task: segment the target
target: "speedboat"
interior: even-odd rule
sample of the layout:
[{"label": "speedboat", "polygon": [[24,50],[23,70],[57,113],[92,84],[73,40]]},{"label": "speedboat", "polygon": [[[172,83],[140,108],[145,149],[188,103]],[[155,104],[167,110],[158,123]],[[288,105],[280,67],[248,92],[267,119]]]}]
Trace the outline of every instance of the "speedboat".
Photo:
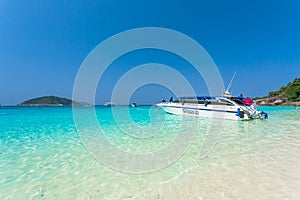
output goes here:
[{"label": "speedboat", "polygon": [[268,117],[267,113],[257,110],[254,105],[249,106],[243,105],[243,98],[230,96],[223,96],[217,97],[204,96],[200,97],[181,97],[172,102],[162,102],[155,105],[161,108],[166,112],[171,114],[182,115],[200,116],[203,117],[220,118],[234,120],[239,120],[262,119],[267,119]]}]

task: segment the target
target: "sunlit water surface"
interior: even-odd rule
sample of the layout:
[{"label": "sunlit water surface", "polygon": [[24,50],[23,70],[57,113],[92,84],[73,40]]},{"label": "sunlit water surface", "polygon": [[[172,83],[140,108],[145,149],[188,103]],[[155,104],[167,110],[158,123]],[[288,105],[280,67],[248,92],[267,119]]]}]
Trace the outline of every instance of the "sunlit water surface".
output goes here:
[{"label": "sunlit water surface", "polygon": [[[80,114],[81,122],[80,127],[85,129],[85,136],[78,133],[73,117],[72,108],[66,107],[57,108],[43,107],[0,107],[0,199],[297,199],[300,194],[300,109],[296,110],[292,107],[259,107],[269,114],[269,120],[237,121],[224,120],[224,123],[215,122],[208,118],[188,117],[169,115],[154,107],[141,107],[136,108],[120,107],[111,108],[101,107],[96,107],[97,120],[100,125],[98,129],[91,125],[89,116],[84,116],[90,113],[92,108],[77,108],[76,112]],[[122,152],[146,155],[169,148],[170,158],[174,152],[180,152],[180,156],[166,165],[160,163],[164,154],[157,154],[150,162],[136,163],[128,163],[115,155],[114,151],[105,151],[105,155],[99,155],[95,157],[81,137],[99,138],[99,133],[106,137],[100,146],[108,143]],[[208,140],[211,134],[210,130],[223,131],[212,136],[218,139],[216,144],[210,153],[204,158],[199,157],[203,143]],[[103,156],[110,158],[112,164],[100,162]],[[129,173],[125,171],[130,168],[139,169],[141,173]],[[115,169],[114,164],[119,162],[121,169]],[[184,146],[186,141],[192,139],[188,146]],[[152,170],[148,170],[151,165],[158,167]],[[131,118],[126,118],[128,111]],[[175,148],[171,145],[176,142]]]}]

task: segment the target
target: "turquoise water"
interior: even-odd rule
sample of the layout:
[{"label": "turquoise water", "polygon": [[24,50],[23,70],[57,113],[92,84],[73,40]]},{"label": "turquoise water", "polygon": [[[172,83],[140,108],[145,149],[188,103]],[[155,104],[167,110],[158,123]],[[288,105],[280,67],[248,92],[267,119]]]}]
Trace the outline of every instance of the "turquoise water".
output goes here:
[{"label": "turquoise water", "polygon": [[[234,121],[215,122],[208,118],[192,118],[166,114],[154,107],[146,106],[136,108],[120,107],[110,108],[96,107],[96,124],[91,117],[92,108],[75,108],[77,118],[70,107],[0,107],[0,199],[188,199],[214,199],[218,198],[227,199],[237,198],[252,199],[297,199],[300,189],[300,115],[300,109],[296,110],[292,107],[259,107],[270,115],[268,120]],[[206,157],[200,158],[199,154],[205,141],[210,142],[213,148]],[[209,130],[221,131],[219,135],[211,135]],[[75,125],[73,117],[79,119]]]}]

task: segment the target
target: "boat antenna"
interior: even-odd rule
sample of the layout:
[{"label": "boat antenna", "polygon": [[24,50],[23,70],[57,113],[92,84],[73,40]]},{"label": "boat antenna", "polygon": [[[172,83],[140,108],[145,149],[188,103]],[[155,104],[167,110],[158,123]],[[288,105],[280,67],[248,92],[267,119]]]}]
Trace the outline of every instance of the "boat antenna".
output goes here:
[{"label": "boat antenna", "polygon": [[232,81],[233,81],[237,72],[238,71],[235,71],[231,79],[231,80],[228,85],[225,92],[229,91],[229,89],[230,89],[232,85]]}]

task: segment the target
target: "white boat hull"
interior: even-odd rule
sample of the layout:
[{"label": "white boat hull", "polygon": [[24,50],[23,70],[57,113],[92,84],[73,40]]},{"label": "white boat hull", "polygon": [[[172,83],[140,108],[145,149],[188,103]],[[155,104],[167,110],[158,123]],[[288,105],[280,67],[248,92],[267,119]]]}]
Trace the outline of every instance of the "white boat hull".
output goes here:
[{"label": "white boat hull", "polygon": [[204,106],[206,105],[192,104],[172,103],[160,103],[156,105],[161,108],[166,112],[171,114],[196,116],[205,117],[216,118],[234,120],[250,120],[249,116],[245,114],[242,119],[238,113],[239,106],[226,106],[210,105]]}]

